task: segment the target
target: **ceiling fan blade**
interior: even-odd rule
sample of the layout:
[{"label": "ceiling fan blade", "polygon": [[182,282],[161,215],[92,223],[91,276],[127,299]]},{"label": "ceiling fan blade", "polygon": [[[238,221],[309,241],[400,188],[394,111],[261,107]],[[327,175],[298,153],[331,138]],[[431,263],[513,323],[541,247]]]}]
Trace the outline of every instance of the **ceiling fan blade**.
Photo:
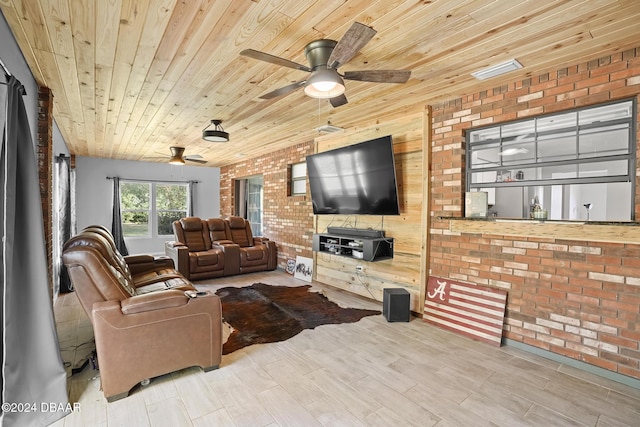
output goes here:
[{"label": "ceiling fan blade", "polygon": [[262,99],[271,99],[288,94],[301,87],[307,82],[305,81],[301,81],[285,86],[263,95],[258,98]]},{"label": "ceiling fan blade", "polygon": [[403,70],[366,70],[362,71],[348,71],[344,73],[344,79],[361,81],[385,83],[406,83],[411,75],[411,71]]},{"label": "ceiling fan blade", "polygon": [[348,101],[345,95],[343,94],[336,97],[330,98],[330,102],[333,107],[335,108],[344,105],[348,103]]},{"label": "ceiling fan blade", "polygon": [[197,163],[206,164],[207,162],[206,160],[196,159],[198,158],[187,157],[182,158],[186,161],[194,162]]},{"label": "ceiling fan blade", "polygon": [[286,59],[262,52],[251,49],[247,49],[240,52],[240,55],[246,56],[255,59],[267,62],[278,65],[300,70],[309,72],[312,70],[306,66]]},{"label": "ceiling fan blade", "polygon": [[372,28],[358,22],[354,22],[348,31],[347,31],[334,48],[326,64],[331,68],[336,69],[347,62],[365,46],[373,37],[377,32]]}]

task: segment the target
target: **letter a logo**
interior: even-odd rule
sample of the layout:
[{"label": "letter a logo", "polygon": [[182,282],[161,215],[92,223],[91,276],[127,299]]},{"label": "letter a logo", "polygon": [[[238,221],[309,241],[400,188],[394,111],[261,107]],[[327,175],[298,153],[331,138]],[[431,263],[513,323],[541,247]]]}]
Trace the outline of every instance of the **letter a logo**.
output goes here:
[{"label": "letter a logo", "polygon": [[438,287],[433,290],[433,292],[428,292],[427,295],[430,299],[435,299],[437,295],[441,301],[445,301],[446,299],[446,287],[447,283],[448,282],[444,281],[437,280]]}]

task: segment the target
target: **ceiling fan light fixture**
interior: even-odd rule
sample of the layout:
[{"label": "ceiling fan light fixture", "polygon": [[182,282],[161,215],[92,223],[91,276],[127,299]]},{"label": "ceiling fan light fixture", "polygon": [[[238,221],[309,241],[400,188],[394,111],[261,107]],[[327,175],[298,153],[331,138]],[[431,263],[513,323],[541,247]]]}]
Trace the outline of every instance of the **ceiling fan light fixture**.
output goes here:
[{"label": "ceiling fan light fixture", "polygon": [[310,77],[307,79],[304,90],[307,95],[314,98],[327,99],[342,95],[345,91],[344,81],[335,70],[327,69],[320,69],[312,72]]},{"label": "ceiling fan light fixture", "polygon": [[184,159],[183,158],[183,154],[185,149],[182,147],[170,147],[171,155],[171,157],[169,161],[169,164],[174,165],[184,165],[185,163]]},{"label": "ceiling fan light fixture", "polygon": [[[210,124],[202,131],[202,138],[207,141],[212,142],[229,142],[229,133],[225,132],[221,126],[221,120],[211,120]],[[208,128],[213,125],[214,126],[213,130]]]},{"label": "ceiling fan light fixture", "polygon": [[178,157],[173,157],[169,159],[169,164],[173,165],[177,165],[181,166],[185,164],[185,162],[182,158]]}]

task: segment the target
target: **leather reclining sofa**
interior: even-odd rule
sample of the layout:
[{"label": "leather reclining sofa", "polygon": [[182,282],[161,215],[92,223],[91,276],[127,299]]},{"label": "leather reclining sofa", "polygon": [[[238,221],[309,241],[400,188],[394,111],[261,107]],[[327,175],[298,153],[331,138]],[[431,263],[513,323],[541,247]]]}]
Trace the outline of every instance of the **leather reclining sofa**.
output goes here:
[{"label": "leather reclining sofa", "polygon": [[77,296],[93,327],[103,393],[109,402],[126,397],[132,388],[141,381],[193,366],[198,366],[207,371],[220,367],[222,353],[222,319],[221,302],[217,295],[207,292],[194,293],[196,289],[191,282],[176,270],[171,258],[146,255],[121,256],[109,231],[101,226],[89,226],[65,243],[62,257]]},{"label": "leather reclining sofa", "polygon": [[276,243],[265,237],[253,237],[250,222],[241,217],[234,216],[224,219],[220,218],[204,219],[197,217],[186,217],[172,223],[176,241],[165,243],[165,252],[174,262],[180,273],[190,280],[197,280],[234,275],[252,272],[274,270],[277,266],[277,250]]}]

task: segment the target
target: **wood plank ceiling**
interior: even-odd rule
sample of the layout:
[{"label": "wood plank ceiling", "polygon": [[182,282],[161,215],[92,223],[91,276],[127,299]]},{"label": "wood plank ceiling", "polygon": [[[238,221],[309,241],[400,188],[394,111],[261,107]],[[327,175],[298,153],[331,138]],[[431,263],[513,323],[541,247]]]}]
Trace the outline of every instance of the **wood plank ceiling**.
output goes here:
[{"label": "wood plank ceiling", "polygon": [[[54,96],[54,116],[72,154],[119,159],[161,161],[172,145],[186,146],[186,155],[200,154],[213,166],[223,166],[309,140],[318,135],[317,126],[328,123],[343,127],[361,126],[389,116],[499,85],[503,80],[512,81],[640,46],[640,1],[586,0],[557,1],[539,0],[412,0],[408,1],[374,0],[96,0],[0,0],[0,7],[38,83],[52,89]],[[307,65],[303,47],[311,41],[323,38],[339,40],[355,20],[370,26],[378,33],[341,71],[380,69],[412,70],[411,78],[405,85],[346,81],[348,104],[334,109],[327,102],[307,97],[301,89],[281,98],[262,100],[258,96],[307,77],[308,73],[239,56],[240,51],[251,48]],[[475,80],[469,73],[515,57],[525,68],[485,81]],[[219,119],[232,138],[227,144],[202,141],[201,131],[213,119]]]}]

